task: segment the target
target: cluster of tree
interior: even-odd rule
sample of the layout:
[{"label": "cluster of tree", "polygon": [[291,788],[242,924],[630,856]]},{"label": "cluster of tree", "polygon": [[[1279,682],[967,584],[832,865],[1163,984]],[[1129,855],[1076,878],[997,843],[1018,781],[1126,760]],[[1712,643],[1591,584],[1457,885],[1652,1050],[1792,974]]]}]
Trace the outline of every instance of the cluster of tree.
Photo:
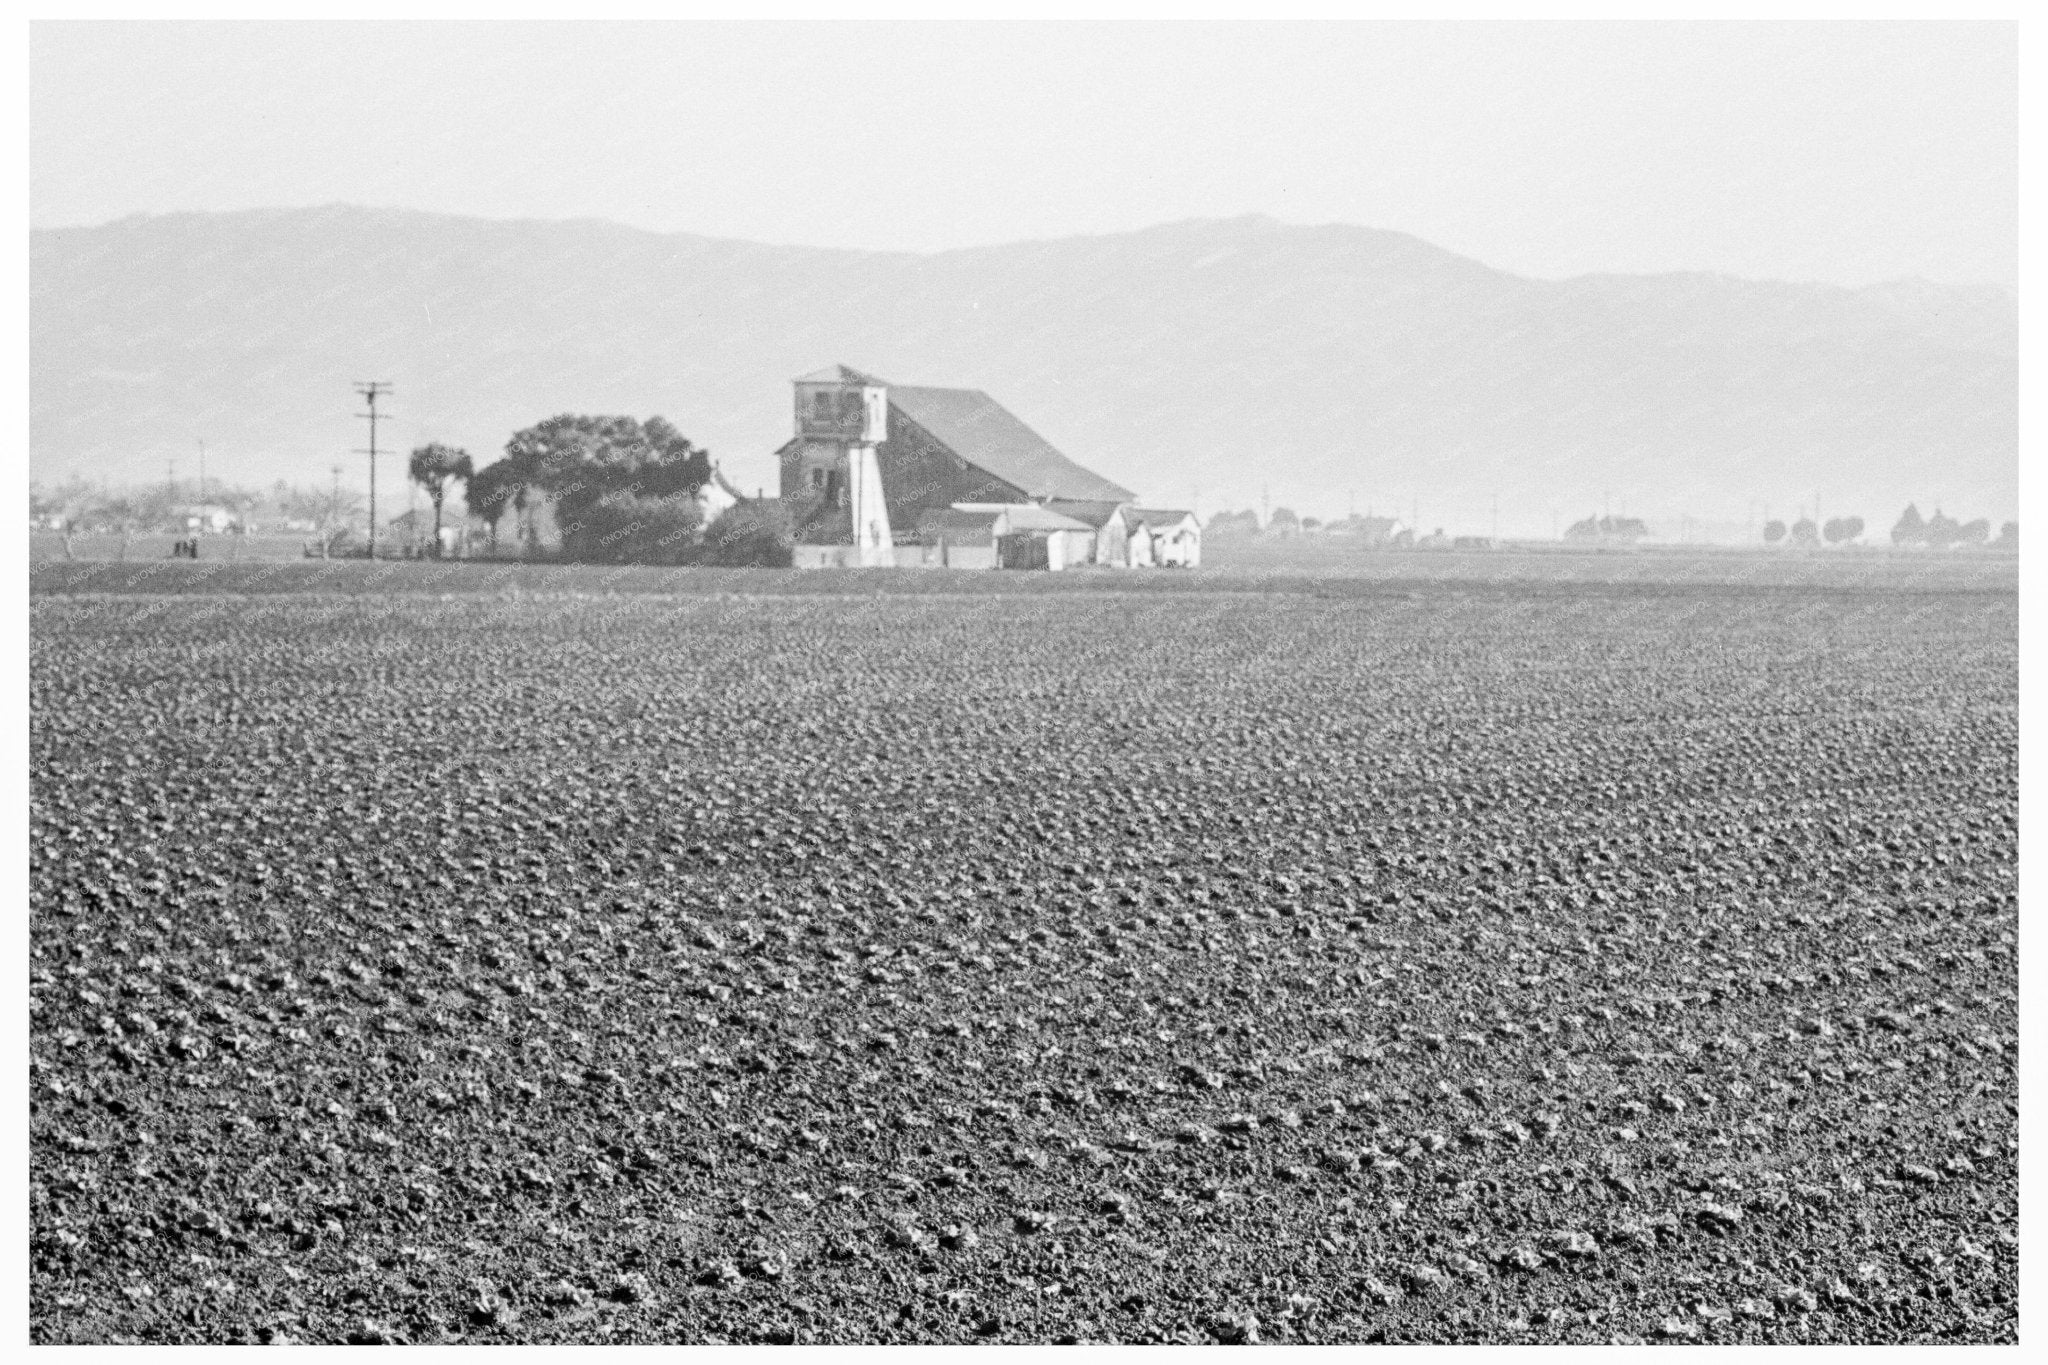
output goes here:
[{"label": "cluster of tree", "polygon": [[[1916,505],[1908,505],[1889,535],[1892,544],[1899,546],[1926,546],[1936,548],[1981,546],[2017,550],[2017,523],[2005,522],[1994,541],[1988,519],[1979,518],[1963,524],[1937,510],[1931,518],[1923,518]],[[1789,526],[1781,520],[1766,521],[1762,537],[1767,544],[1789,543],[1800,546],[1848,544],[1859,539],[1867,528],[1861,516],[1832,518],[1818,527],[1811,518],[1802,518]]]},{"label": "cluster of tree", "polygon": [[1324,529],[1324,524],[1314,516],[1300,517],[1293,509],[1284,506],[1274,509],[1262,524],[1259,514],[1251,509],[1234,512],[1227,511],[1214,514],[1205,525],[1205,532],[1214,535],[1252,535],[1269,534],[1284,536]]},{"label": "cluster of tree", "polygon": [[[710,458],[660,416],[643,423],[629,417],[562,414],[513,434],[500,461],[461,473],[469,510],[487,525],[494,547],[507,511],[513,514],[516,533],[533,548],[540,536],[533,512],[544,499],[557,522],[565,558],[598,562],[683,562],[701,530],[696,495],[711,477]],[[460,452],[448,452],[436,469],[468,458]]]},{"label": "cluster of tree", "polygon": [[37,525],[70,531],[131,535],[184,533],[195,507],[224,508],[234,528],[269,527],[285,521],[325,528],[361,520],[363,509],[362,496],[350,490],[295,487],[281,480],[265,491],[209,479],[202,490],[196,480],[156,482],[124,487],[106,486],[75,477],[49,487],[33,482],[30,488],[30,516]]},{"label": "cluster of tree", "polygon": [[793,563],[795,522],[779,499],[744,499],[725,510],[706,529],[700,547],[700,562],[723,566],[788,567]]},{"label": "cluster of tree", "polygon": [[[1767,521],[1763,528],[1763,537],[1766,543],[1774,545],[1787,540],[1796,545],[1811,546],[1819,543],[1822,537],[1822,531],[1811,518],[1802,517],[1788,528],[1785,522],[1775,519]],[[1858,518],[1831,520],[1828,527],[1839,529],[1844,520],[1853,522],[1860,534],[1861,522]],[[1828,543],[1835,543],[1837,537],[1829,534]]]},{"label": "cluster of tree", "polygon": [[499,545],[500,527],[510,513],[515,534],[531,554],[539,549],[541,507],[554,518],[563,559],[595,563],[788,565],[793,559],[794,529],[778,503],[751,500],[735,505],[706,527],[699,495],[712,476],[710,456],[659,415],[642,423],[630,417],[561,414],[512,435],[502,459],[477,469],[466,452],[429,446],[414,453],[413,476],[435,501],[437,546],[441,501],[450,482],[462,481],[468,510],[486,525],[494,549]]},{"label": "cluster of tree", "polygon": [[1982,546],[2017,551],[2018,523],[2010,521],[2003,523],[1995,540],[1991,537],[1989,520],[1981,517],[1963,523],[1946,516],[1938,507],[1931,518],[1923,518],[1915,505],[1910,503],[1890,532],[1891,543],[1900,546],[1925,546],[1933,548]]}]

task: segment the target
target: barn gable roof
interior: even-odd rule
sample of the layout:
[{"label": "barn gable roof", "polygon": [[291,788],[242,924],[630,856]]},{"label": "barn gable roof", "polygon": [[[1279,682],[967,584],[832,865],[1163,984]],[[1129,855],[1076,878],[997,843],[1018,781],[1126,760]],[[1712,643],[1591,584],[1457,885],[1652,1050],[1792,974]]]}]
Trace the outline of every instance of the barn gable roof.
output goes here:
[{"label": "barn gable roof", "polygon": [[833,365],[798,377],[794,383],[834,383],[885,386],[886,381],[842,365]]},{"label": "barn gable roof", "polygon": [[1132,493],[1075,463],[981,390],[889,386],[887,390],[889,406],[965,460],[1035,499],[1128,502]]},{"label": "barn gable roof", "polygon": [[1134,525],[1141,524],[1155,529],[1178,525],[1193,518],[1193,512],[1177,509],[1149,509],[1131,508],[1127,513],[1127,520]]}]

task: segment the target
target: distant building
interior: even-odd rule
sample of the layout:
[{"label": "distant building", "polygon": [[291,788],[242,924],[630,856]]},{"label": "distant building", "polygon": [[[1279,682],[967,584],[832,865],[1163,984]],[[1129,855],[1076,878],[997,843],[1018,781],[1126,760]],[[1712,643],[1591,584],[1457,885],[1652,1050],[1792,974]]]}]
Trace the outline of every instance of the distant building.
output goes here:
[{"label": "distant building", "polygon": [[1127,564],[1129,491],[1075,463],[981,390],[899,386],[844,366],[834,366],[794,380],[794,436],[779,449],[780,496],[795,522],[798,567],[926,565],[1060,569],[1087,564]]},{"label": "distant building", "polygon": [[1130,562],[1133,567],[1198,567],[1201,559],[1202,525],[1191,511],[1175,509],[1133,509],[1126,514],[1131,529],[1129,537]]},{"label": "distant building", "polygon": [[1330,523],[1324,528],[1327,535],[1355,537],[1369,548],[1389,548],[1405,529],[1397,518],[1354,514]]},{"label": "distant building", "polygon": [[1640,518],[1604,516],[1588,517],[1571,525],[1564,534],[1564,539],[1570,542],[1600,544],[1632,544],[1648,536],[1648,527]]},{"label": "distant building", "polygon": [[202,533],[223,534],[235,525],[237,520],[234,510],[226,506],[214,504],[197,504],[177,507],[173,514],[177,524],[187,533]]},{"label": "distant building", "polygon": [[1259,535],[1262,531],[1257,512],[1248,509],[1237,512],[1220,512],[1213,515],[1205,527],[1209,533],[1216,536]]},{"label": "distant building", "polygon": [[1096,527],[1036,503],[1011,504],[958,504],[949,508],[927,510],[920,518],[915,543],[896,546],[893,563],[902,566],[1062,570],[1091,562],[1096,542]]},{"label": "distant building", "polygon": [[[435,557],[435,515],[431,507],[412,509],[386,522],[384,539],[395,552],[416,557]],[[440,531],[439,558],[454,558],[462,555],[467,545],[469,530],[464,517],[444,508]]]},{"label": "distant building", "polygon": [[1050,509],[1082,522],[1093,529],[1094,533],[1087,563],[1124,568],[1129,564],[1128,546],[1130,531],[1127,507],[1114,502],[1055,499],[1046,504]]}]

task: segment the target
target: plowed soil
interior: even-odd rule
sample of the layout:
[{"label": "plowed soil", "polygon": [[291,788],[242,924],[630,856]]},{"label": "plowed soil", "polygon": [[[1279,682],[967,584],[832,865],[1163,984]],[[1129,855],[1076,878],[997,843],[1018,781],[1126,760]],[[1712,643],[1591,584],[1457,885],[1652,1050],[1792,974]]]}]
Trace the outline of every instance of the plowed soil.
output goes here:
[{"label": "plowed soil", "polygon": [[2017,1314],[2017,609],[2011,590],[1696,586],[1682,593],[1493,585],[1482,591],[691,597],[37,595],[32,604],[30,1299],[37,1341],[2013,1341]]}]

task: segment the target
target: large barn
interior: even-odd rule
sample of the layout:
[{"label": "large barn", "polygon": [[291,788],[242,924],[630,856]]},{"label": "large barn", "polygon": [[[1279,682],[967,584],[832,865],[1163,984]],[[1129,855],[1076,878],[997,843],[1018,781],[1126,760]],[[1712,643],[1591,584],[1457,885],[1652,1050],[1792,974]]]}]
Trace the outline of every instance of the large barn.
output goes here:
[{"label": "large barn", "polygon": [[[795,436],[780,449],[780,495],[795,520],[798,567],[881,565],[1059,569],[1088,564],[1129,566],[1131,492],[1071,460],[988,395],[978,390],[895,385],[843,365],[795,379]],[[1198,553],[1144,557],[1144,563],[1198,563]],[[1180,513],[1174,531],[1182,536],[1193,517]]]}]

